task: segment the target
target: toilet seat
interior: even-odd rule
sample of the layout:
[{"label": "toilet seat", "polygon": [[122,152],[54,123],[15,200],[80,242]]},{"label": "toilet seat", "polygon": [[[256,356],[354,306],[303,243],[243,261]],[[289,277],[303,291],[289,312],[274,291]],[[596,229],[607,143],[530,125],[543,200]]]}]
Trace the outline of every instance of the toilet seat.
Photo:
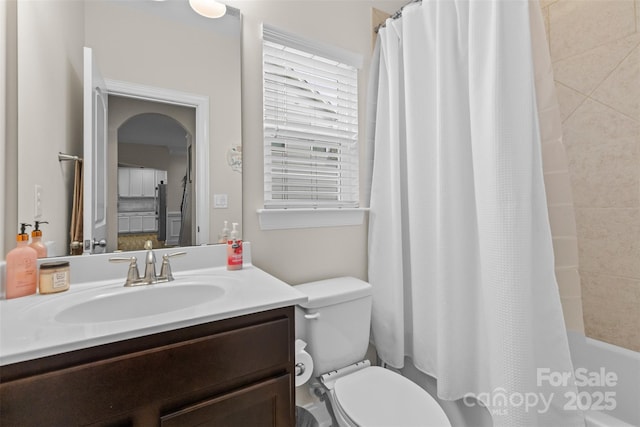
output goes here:
[{"label": "toilet seat", "polygon": [[376,426],[392,426],[396,427],[427,426],[450,427],[451,425],[443,410],[433,398],[424,390],[416,384],[396,373],[384,368],[375,366],[365,368],[345,376],[336,380],[333,390],[335,401],[334,406],[356,425],[365,427]]}]

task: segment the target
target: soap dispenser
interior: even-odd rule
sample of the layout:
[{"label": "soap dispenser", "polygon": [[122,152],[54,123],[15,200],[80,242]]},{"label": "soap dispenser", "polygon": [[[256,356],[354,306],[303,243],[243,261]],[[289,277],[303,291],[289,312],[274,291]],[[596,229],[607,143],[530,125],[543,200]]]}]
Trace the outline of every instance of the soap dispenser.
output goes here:
[{"label": "soap dispenser", "polygon": [[35,294],[37,286],[37,251],[29,246],[29,237],[26,231],[26,227],[32,225],[21,223],[21,228],[20,232],[17,236],[17,246],[8,253],[6,257],[6,286],[5,293],[6,299],[15,298]]},{"label": "soap dispenser", "polygon": [[35,226],[32,232],[32,241],[29,246],[36,250],[37,258],[47,258],[47,248],[42,241],[42,232],[39,228],[40,224],[48,224],[48,221],[34,221]]},{"label": "soap dispenser", "polygon": [[227,243],[227,270],[237,270],[242,269],[243,263],[243,242],[239,238],[239,233],[237,229],[238,223],[232,223],[232,230],[230,234],[230,237]]},{"label": "soap dispenser", "polygon": [[219,237],[218,243],[224,243],[226,244],[228,242],[229,236],[228,221],[224,221],[224,226]]}]

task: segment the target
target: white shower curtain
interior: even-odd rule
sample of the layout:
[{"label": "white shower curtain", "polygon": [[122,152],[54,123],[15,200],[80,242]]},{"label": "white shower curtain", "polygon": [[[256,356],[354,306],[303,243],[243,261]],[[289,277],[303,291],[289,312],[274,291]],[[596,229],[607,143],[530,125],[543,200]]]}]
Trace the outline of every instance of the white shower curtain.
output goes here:
[{"label": "white shower curtain", "polygon": [[[551,426],[584,425],[581,412],[565,410],[570,394],[576,392],[559,295],[554,275],[553,251],[543,183],[529,21],[529,3],[525,0],[426,0],[406,7],[401,19],[389,20],[379,34],[371,74],[369,127],[372,131],[373,157],[369,233],[369,279],[373,286],[372,337],[381,360],[398,369],[409,356],[417,368],[437,378],[439,398],[452,400],[473,396],[487,404],[496,425]],[[565,383],[550,383],[545,375],[552,372],[571,376]]]}]

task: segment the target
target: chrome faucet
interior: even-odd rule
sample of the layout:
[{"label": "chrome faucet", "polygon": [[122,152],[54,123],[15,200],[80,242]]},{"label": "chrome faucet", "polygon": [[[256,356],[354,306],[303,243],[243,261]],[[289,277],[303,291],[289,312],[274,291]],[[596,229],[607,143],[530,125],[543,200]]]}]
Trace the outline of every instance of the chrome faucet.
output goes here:
[{"label": "chrome faucet", "polygon": [[163,258],[160,275],[156,275],[156,259],[155,254],[152,249],[152,243],[149,239],[144,246],[147,251],[145,258],[145,271],[144,276],[140,276],[138,268],[137,259],[135,256],[129,257],[113,257],[108,260],[111,262],[129,262],[129,267],[126,280],[124,286],[129,287],[134,286],[145,285],[173,281],[174,279],[169,261],[169,257],[184,255],[187,253],[183,251],[163,254]]},{"label": "chrome faucet", "polygon": [[149,284],[156,283],[157,277],[155,267],[156,258],[153,249],[153,244],[151,240],[147,240],[144,245],[144,249],[148,251],[147,252],[145,258],[145,270],[144,275],[142,279],[145,284]]}]

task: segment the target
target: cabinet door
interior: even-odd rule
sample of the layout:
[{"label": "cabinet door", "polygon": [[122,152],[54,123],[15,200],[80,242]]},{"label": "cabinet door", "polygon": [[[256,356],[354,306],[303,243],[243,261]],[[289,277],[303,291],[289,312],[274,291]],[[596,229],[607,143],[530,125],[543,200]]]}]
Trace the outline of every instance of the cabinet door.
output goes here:
[{"label": "cabinet door", "polygon": [[121,197],[129,197],[130,193],[130,168],[118,168],[118,195]]},{"label": "cabinet door", "polygon": [[121,233],[126,233],[130,232],[130,216],[126,216],[122,215],[124,216],[118,216],[118,232]]},{"label": "cabinet door", "polygon": [[156,182],[155,179],[155,169],[142,169],[142,185],[141,183],[142,189],[142,197],[154,197],[155,195]]},{"label": "cabinet door", "polygon": [[142,215],[142,231],[147,232],[153,232],[157,231],[156,218],[157,217],[154,214],[150,215]]},{"label": "cabinet door", "polygon": [[142,182],[143,184],[142,176],[144,169],[132,168],[130,171],[130,178],[129,195],[132,197],[143,197],[143,191]]},{"label": "cabinet door", "polygon": [[140,215],[134,215],[130,216],[130,232],[140,232],[143,230],[142,221],[142,216]]},{"label": "cabinet door", "polygon": [[179,243],[179,239],[181,227],[181,212],[169,212],[167,215],[167,231],[166,240],[167,244],[172,245],[176,245]]},{"label": "cabinet door", "polygon": [[243,426],[264,427],[287,426],[291,425],[290,415],[292,402],[289,395],[290,383],[290,375],[283,375],[277,378],[271,379],[188,407],[182,410],[161,417],[161,427],[177,427],[202,426],[231,427]]}]

